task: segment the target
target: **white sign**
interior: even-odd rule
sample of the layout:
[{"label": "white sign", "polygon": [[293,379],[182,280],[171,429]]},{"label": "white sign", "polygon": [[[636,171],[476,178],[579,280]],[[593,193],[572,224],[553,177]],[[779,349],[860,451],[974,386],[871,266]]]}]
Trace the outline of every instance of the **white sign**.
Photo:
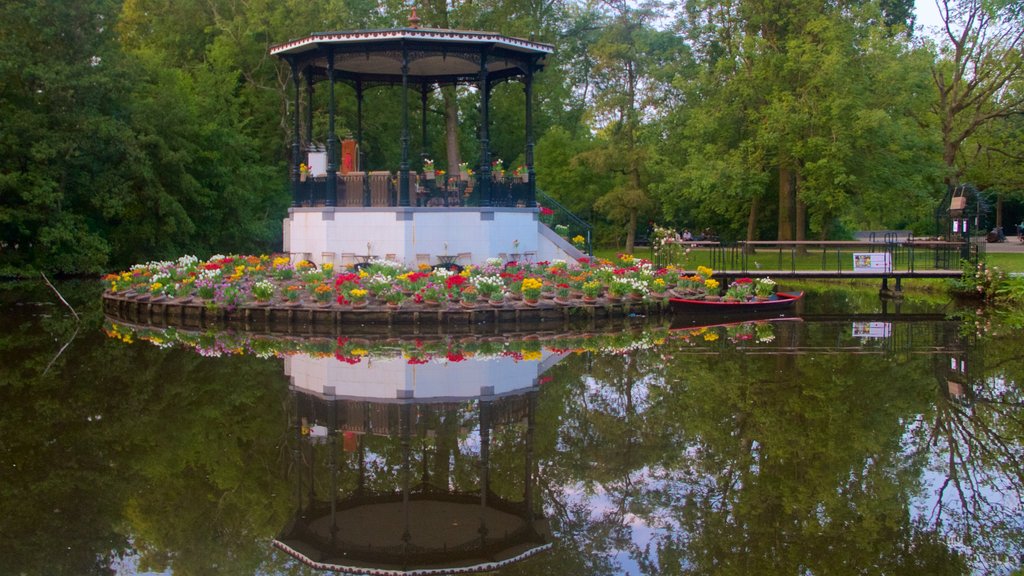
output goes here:
[{"label": "white sign", "polygon": [[852,336],[858,338],[887,338],[891,336],[891,324],[883,322],[854,322],[852,325]]},{"label": "white sign", "polygon": [[853,268],[855,272],[876,272],[880,271],[891,272],[891,266],[890,253],[853,253]]}]

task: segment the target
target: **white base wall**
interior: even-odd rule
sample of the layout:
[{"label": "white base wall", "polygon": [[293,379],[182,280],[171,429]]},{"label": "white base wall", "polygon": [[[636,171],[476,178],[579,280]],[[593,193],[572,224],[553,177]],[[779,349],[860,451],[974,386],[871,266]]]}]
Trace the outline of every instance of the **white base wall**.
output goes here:
[{"label": "white base wall", "polygon": [[560,243],[541,231],[545,226],[538,221],[538,208],[330,208],[292,208],[284,222],[284,251],[300,259],[307,259],[320,265],[325,262],[343,263],[343,254],[362,255],[370,254],[382,258],[392,258],[412,268],[424,259],[417,255],[427,255],[429,264],[437,264],[437,256],[469,253],[470,257],[458,260],[459,265],[482,265],[486,259],[514,253],[530,254],[535,261],[559,259],[574,260],[571,246],[564,242]]},{"label": "white base wall", "polygon": [[510,357],[500,357],[453,362],[434,361],[418,365],[411,365],[403,358],[365,360],[355,365],[340,362],[334,358],[315,358],[299,355],[285,357],[285,372],[295,389],[330,398],[369,399],[380,401],[408,400],[429,401],[445,401],[519,393],[537,387],[539,375],[563,356],[544,351],[542,361],[518,361]]}]

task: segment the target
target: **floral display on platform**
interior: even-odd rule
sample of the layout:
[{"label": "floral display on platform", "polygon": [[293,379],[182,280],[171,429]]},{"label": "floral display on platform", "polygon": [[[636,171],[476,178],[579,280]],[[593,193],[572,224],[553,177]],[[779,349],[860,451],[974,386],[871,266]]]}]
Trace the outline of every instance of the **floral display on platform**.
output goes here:
[{"label": "floral display on platform", "polygon": [[[694,272],[671,266],[656,268],[649,261],[622,253],[613,260],[582,260],[570,263],[563,260],[528,263],[490,259],[482,266],[468,266],[460,271],[428,266],[413,270],[393,261],[374,259],[361,266],[337,269],[329,262],[319,267],[308,261],[295,262],[282,255],[216,256],[204,261],[189,255],[176,260],[139,264],[126,271],[103,277],[109,293],[130,298],[167,299],[188,299],[212,308],[232,309],[247,305],[376,306],[393,308],[416,305],[424,306],[456,303],[475,304],[479,301],[503,305],[524,295],[532,301],[544,296],[569,305],[593,304],[595,298],[627,299],[633,302],[660,301],[671,296],[693,299],[718,298],[719,284],[710,268],[698,266]],[[725,289],[726,298],[770,297],[776,286],[770,279],[739,278]]]}]

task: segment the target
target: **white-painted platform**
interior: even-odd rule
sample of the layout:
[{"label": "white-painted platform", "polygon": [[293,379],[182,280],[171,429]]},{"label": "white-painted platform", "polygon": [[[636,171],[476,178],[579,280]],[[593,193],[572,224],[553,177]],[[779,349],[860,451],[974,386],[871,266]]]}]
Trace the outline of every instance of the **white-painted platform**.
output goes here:
[{"label": "white-painted platform", "polygon": [[535,261],[547,261],[558,259],[572,261],[584,255],[540,222],[537,208],[411,208],[367,208],[317,207],[313,208],[291,208],[284,222],[284,251],[319,264],[326,262],[345,263],[346,259],[369,254],[381,258],[392,258],[413,269],[426,258],[429,264],[438,264],[438,256],[466,254],[456,263],[481,265],[488,259],[502,255],[521,254]]}]

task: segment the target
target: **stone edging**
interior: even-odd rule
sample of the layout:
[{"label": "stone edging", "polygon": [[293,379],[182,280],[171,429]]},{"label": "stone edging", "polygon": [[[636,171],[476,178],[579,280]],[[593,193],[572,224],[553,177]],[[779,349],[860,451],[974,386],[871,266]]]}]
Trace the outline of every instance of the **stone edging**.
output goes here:
[{"label": "stone edging", "polygon": [[108,292],[103,294],[103,311],[108,317],[138,324],[187,328],[238,328],[250,331],[328,334],[351,328],[367,331],[403,327],[415,332],[423,329],[459,333],[476,331],[477,327],[486,326],[488,331],[517,330],[535,324],[592,325],[596,322],[636,316],[655,317],[668,316],[670,310],[667,301],[650,301],[615,303],[602,299],[595,303],[576,302],[564,304],[544,299],[534,307],[520,303],[506,303],[498,307],[483,303],[469,310],[456,303],[444,303],[433,306],[409,303],[395,309],[380,305],[370,305],[356,310],[349,305],[297,305],[278,303],[265,305],[249,304],[231,310],[207,307],[203,300],[195,298],[151,298],[147,295],[127,296]]}]

